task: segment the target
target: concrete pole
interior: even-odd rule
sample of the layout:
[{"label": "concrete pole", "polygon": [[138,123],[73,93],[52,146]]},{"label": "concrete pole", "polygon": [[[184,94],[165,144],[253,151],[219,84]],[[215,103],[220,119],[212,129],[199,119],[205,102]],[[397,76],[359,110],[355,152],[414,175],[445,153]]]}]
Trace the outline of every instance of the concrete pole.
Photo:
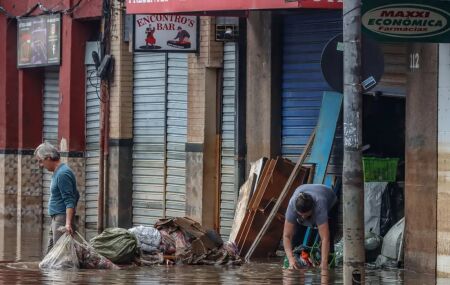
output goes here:
[{"label": "concrete pole", "polygon": [[365,273],[364,268],[365,255],[364,246],[364,199],[361,146],[362,144],[362,95],[360,83],[361,81],[361,0],[344,0],[343,18],[344,62],[344,151],[343,178],[343,187],[344,255],[344,284],[348,285],[353,284],[364,284]]}]

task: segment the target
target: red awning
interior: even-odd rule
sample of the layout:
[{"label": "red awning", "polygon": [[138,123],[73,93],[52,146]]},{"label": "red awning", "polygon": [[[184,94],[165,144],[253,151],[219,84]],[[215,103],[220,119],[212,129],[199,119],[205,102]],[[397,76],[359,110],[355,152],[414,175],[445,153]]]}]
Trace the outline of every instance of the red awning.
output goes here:
[{"label": "red awning", "polygon": [[175,13],[192,12],[215,11],[227,11],[250,10],[278,9],[307,8],[336,9],[342,9],[342,0],[299,0],[295,1],[281,0],[127,0],[127,14],[152,14]]},{"label": "red awning", "polygon": [[343,0],[298,0],[299,7],[304,8],[308,8],[327,9],[342,9],[343,7]]}]

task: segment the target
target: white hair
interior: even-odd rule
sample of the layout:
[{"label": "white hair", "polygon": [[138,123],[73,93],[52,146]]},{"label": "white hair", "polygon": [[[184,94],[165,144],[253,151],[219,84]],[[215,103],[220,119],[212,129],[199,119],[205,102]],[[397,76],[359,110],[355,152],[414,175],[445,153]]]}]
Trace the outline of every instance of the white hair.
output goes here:
[{"label": "white hair", "polygon": [[40,159],[44,159],[49,158],[54,161],[58,161],[60,158],[60,154],[57,148],[53,146],[53,145],[46,141],[38,146],[35,151],[34,154],[34,155]]}]

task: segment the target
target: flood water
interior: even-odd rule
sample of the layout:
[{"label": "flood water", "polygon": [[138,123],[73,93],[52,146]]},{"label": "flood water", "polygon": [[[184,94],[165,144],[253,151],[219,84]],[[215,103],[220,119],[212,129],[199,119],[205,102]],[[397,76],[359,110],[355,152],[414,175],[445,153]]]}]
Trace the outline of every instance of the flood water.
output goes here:
[{"label": "flood water", "polygon": [[[343,284],[342,275],[342,268],[334,269],[323,275],[319,270],[283,270],[281,260],[259,260],[239,266],[169,266],[135,267],[113,271],[109,270],[48,271],[42,271],[38,268],[42,239],[35,234],[36,226],[27,227],[23,226],[21,232],[15,224],[10,226],[3,225],[0,235],[0,284],[118,284]],[[366,284],[435,284],[434,280],[424,275],[408,273],[397,270],[366,270]],[[450,279],[437,281],[437,284],[450,284]],[[20,242],[16,241],[16,233],[22,232]]]}]

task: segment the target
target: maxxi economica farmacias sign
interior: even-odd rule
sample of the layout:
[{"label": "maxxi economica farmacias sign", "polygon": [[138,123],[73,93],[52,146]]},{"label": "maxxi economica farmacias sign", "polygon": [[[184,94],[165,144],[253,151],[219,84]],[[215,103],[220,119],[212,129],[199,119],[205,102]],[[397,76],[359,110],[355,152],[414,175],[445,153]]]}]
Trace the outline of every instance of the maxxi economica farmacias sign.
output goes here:
[{"label": "maxxi economica farmacias sign", "polygon": [[375,1],[364,1],[362,7],[362,28],[364,32],[380,40],[387,41],[432,42],[450,42],[450,1],[395,1],[395,5],[392,1]]}]

